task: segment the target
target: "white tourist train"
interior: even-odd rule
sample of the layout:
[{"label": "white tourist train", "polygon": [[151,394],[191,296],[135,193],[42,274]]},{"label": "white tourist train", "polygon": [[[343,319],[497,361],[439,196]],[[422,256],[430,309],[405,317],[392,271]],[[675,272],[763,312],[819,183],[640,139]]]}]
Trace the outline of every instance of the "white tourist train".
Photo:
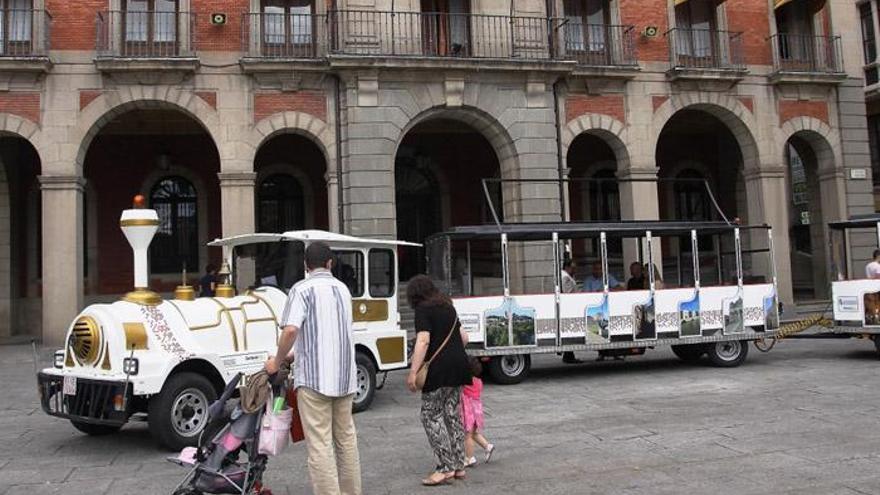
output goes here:
[{"label": "white tourist train", "polygon": [[[731,222],[646,222],[602,223],[503,223],[453,228],[426,240],[430,276],[453,296],[453,301],[469,337],[468,353],[489,360],[489,374],[500,383],[516,383],[528,376],[532,355],[582,351],[599,351],[601,357],[644,353],[645,349],[670,344],[677,357],[690,362],[707,354],[714,366],[737,367],[747,356],[748,342],[773,336],[780,323],[771,228],[764,226],[741,226]],[[570,293],[562,293],[563,259],[578,250],[582,260],[593,260],[593,285]],[[615,259],[618,274],[632,262],[648,268],[646,285],[627,291],[610,275],[608,247],[611,242],[629,254],[630,260]],[[677,272],[676,283],[660,284],[658,262],[666,273]],[[660,252],[676,255],[669,261]]]},{"label": "white tourist train", "polygon": [[831,260],[833,279],[831,283],[832,297],[833,329],[834,333],[873,340],[876,349],[880,354],[880,279],[870,279],[866,277],[865,264],[870,261],[874,250],[880,248],[880,215],[873,214],[854,217],[849,220],[829,223],[831,235]]},{"label": "white tourist train", "polygon": [[317,241],[327,242],[336,255],[334,274],[347,284],[352,293],[358,382],[355,411],[368,408],[378,387],[376,373],[407,367],[406,331],[401,329],[397,301],[397,248],[408,243],[366,239],[319,231],[300,231],[277,234],[248,234],[217,240],[209,244],[223,249],[224,262],[215,297],[195,297],[193,287],[181,285],[170,300],[148,289],[147,249],[160,223],[155,210],[136,208],[122,212],[121,226],[135,253],[135,290],[112,304],[96,304],[86,307],[70,325],[66,347],[56,352],[54,366],[37,373],[42,406],[47,414],[69,419],[74,427],[89,434],[113,433],[133,417],[146,418],[155,439],[172,450],[194,443],[205,424],[208,405],[238,372],[257,372],[276,349],[281,314],[288,289],[304,276],[303,252],[308,244]]}]

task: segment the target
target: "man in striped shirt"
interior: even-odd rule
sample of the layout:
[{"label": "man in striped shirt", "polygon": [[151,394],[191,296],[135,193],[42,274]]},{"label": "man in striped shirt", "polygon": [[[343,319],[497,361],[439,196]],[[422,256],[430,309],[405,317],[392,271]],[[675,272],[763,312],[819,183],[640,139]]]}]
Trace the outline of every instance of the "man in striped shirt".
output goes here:
[{"label": "man in striped shirt", "polygon": [[305,251],[307,277],[291,288],[281,319],[283,331],[278,344],[277,356],[266,363],[268,373],[275,373],[292,348],[294,358],[294,386],[297,390],[297,401],[308,448],[308,465],[314,493],[318,495],[361,495],[361,480],[356,432],[352,416],[352,404],[357,387],[355,357],[352,329],[352,310],[351,295],[347,287],[331,274],[332,252],[326,243],[316,242],[309,245]]}]

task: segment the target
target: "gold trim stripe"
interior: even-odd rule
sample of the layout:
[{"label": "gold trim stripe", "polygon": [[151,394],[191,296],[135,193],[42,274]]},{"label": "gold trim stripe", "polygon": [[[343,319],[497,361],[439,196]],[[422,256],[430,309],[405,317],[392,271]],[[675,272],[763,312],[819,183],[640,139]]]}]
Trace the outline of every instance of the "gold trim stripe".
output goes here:
[{"label": "gold trim stripe", "polygon": [[120,226],[123,227],[153,226],[157,226],[161,223],[157,220],[151,219],[126,219],[120,221]]}]

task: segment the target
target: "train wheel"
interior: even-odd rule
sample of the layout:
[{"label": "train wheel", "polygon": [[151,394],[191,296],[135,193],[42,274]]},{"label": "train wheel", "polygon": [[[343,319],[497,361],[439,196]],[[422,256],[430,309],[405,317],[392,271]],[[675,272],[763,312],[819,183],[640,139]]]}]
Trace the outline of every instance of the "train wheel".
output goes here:
[{"label": "train wheel", "polygon": [[748,354],[748,341],[741,341],[731,340],[733,341],[718,342],[707,346],[707,354],[712,365],[719,367],[737,367],[745,360]]},{"label": "train wheel", "polygon": [[705,345],[701,344],[691,344],[687,345],[675,345],[671,346],[673,353],[682,361],[690,363],[698,361],[703,355],[707,353],[707,349]]},{"label": "train wheel", "polygon": [[148,422],[152,436],[162,445],[173,451],[177,451],[187,446],[196,446],[200,435],[208,422],[208,407],[217,397],[217,393],[210,381],[202,375],[190,372],[182,372],[173,375],[167,380],[159,394],[151,399],[148,406]]},{"label": "train wheel", "polygon": [[517,354],[515,355],[508,355],[492,358],[489,364],[489,373],[493,380],[500,384],[514,384],[522,382],[529,374],[531,363],[530,356],[526,354]]},{"label": "train wheel", "polygon": [[376,390],[376,368],[371,359],[359,351],[356,355],[356,371],[357,389],[353,404],[353,412],[359,412],[364,411],[370,407]]},{"label": "train wheel", "polygon": [[880,335],[876,335],[872,337],[873,343],[874,341],[875,348],[878,354],[878,357],[880,357]]}]

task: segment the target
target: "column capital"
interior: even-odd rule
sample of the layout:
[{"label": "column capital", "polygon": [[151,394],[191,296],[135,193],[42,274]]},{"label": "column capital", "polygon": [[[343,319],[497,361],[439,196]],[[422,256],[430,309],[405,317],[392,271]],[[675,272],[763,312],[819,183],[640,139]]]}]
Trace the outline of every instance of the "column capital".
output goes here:
[{"label": "column capital", "polygon": [[624,181],[636,180],[643,181],[657,181],[658,177],[658,167],[633,167],[618,171],[616,175],[619,180]]},{"label": "column capital", "polygon": [[221,187],[252,187],[256,184],[257,172],[221,172],[217,174]]},{"label": "column capital", "polygon": [[84,191],[86,180],[84,177],[76,175],[65,175],[61,176],[55,175],[39,175],[38,178],[41,190],[76,190],[80,192]]},{"label": "column capital", "polygon": [[743,177],[746,182],[765,179],[774,179],[785,178],[787,170],[785,166],[763,166],[759,168],[752,168],[743,170]]},{"label": "column capital", "polygon": [[334,184],[338,183],[339,174],[335,171],[329,171],[325,173],[324,177],[325,181],[328,185],[330,184]]}]

